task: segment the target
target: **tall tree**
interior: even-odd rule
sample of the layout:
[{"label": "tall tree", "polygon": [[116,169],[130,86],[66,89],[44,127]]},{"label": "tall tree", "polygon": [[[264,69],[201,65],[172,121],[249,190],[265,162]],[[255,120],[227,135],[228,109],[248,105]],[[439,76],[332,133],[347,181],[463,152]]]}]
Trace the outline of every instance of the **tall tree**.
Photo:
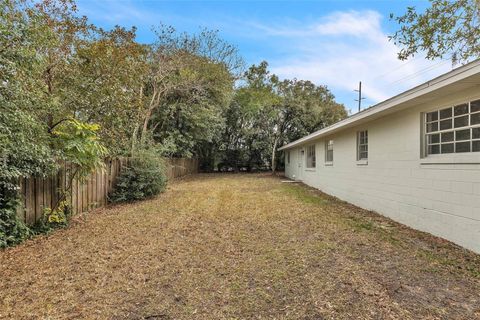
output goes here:
[{"label": "tall tree", "polygon": [[36,106],[42,102],[43,88],[42,76],[45,64],[42,58],[37,52],[39,40],[46,37],[41,28],[42,21],[38,14],[26,14],[29,7],[25,1],[3,0],[0,3],[0,186],[10,189],[16,185],[16,180],[20,177],[31,175],[44,175],[52,171],[54,166],[54,159],[49,145],[50,141],[45,124],[37,119],[34,113]]},{"label": "tall tree", "polygon": [[281,98],[281,102],[267,107],[267,112],[272,122],[270,126],[271,156],[271,163],[272,171],[275,172],[277,163],[277,148],[279,144],[287,143],[314,131],[323,128],[336,122],[346,117],[347,113],[343,105],[336,103],[334,99],[334,95],[324,86],[318,86],[311,82],[296,79],[290,80],[289,79],[276,83],[275,88],[276,92]]},{"label": "tall tree", "polygon": [[418,10],[414,7],[408,7],[406,13],[401,16],[395,16],[391,13],[391,18],[398,22],[400,28],[390,38],[397,44],[401,46],[401,50],[398,54],[399,59],[405,60],[413,56],[419,52],[425,52],[428,59],[443,58],[451,59],[453,63],[463,62],[480,57],[480,4],[478,0],[457,0],[453,1],[441,0],[430,0],[430,7],[423,12]]},{"label": "tall tree", "polygon": [[223,154],[222,164],[226,166],[231,166],[237,171],[240,165],[245,166],[249,169],[255,166],[266,166],[266,161],[264,155],[264,150],[269,150],[268,141],[265,128],[267,128],[271,119],[265,113],[268,107],[280,102],[280,98],[274,91],[274,84],[278,82],[278,78],[268,72],[268,64],[264,61],[257,65],[253,65],[244,73],[243,80],[244,84],[236,90],[235,95],[229,107],[225,113],[226,124],[220,149]]},{"label": "tall tree", "polygon": [[36,48],[37,54],[41,57],[43,64],[42,77],[44,84],[42,102],[37,105],[36,109],[36,114],[42,118],[48,126],[50,132],[58,125],[65,120],[67,115],[73,116],[62,95],[70,90],[68,86],[70,83],[63,79],[72,72],[73,62],[76,58],[76,49],[80,43],[87,37],[92,28],[87,22],[87,18],[78,16],[76,4],[71,0],[45,0],[33,3],[27,10],[31,18],[39,19],[38,27],[42,35],[36,42]]},{"label": "tall tree", "polygon": [[264,61],[258,65],[252,65],[244,75],[244,85],[238,89],[226,116],[227,122],[223,143],[224,161],[234,167],[238,166],[239,162],[247,163],[249,167],[252,161],[259,158],[275,172],[278,161],[278,146],[289,142],[314,131],[329,125],[347,116],[344,106],[335,102],[333,94],[324,86],[318,86],[309,81],[293,80],[286,80],[280,81],[276,75],[270,73],[268,69],[268,63]]},{"label": "tall tree", "polygon": [[214,135],[218,133],[218,127],[222,125],[221,110],[227,106],[232,95],[235,74],[242,65],[237,49],[220,38],[217,32],[204,30],[197,34],[179,33],[171,27],[161,27],[157,32],[158,40],[152,47],[151,54],[149,60],[150,68],[145,89],[146,104],[145,113],[141,127],[141,142],[145,143],[149,130],[159,142],[178,147],[172,153],[176,155],[183,156],[192,154],[198,141],[212,141]]},{"label": "tall tree", "polygon": [[92,28],[91,36],[78,44],[75,49],[75,58],[71,62],[70,72],[62,77],[62,87],[69,89],[63,91],[62,100],[69,110],[72,117],[90,123],[96,123],[100,125],[100,135],[104,142],[109,145],[111,154],[115,155],[129,153],[132,133],[144,112],[144,105],[141,100],[143,82],[147,70],[147,46],[136,42],[136,28],[128,30],[117,25],[114,29],[107,31],[102,29]]}]

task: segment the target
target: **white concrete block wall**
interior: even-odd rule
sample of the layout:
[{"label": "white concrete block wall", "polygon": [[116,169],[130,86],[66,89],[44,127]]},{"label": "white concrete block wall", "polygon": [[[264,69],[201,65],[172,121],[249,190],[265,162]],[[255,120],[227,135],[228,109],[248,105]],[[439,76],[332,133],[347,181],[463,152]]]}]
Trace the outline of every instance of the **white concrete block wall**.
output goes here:
[{"label": "white concrete block wall", "polygon": [[[472,250],[480,253],[480,153],[472,153],[452,158],[443,155],[421,159],[421,113],[480,98],[480,92],[462,92],[445,100],[432,101],[407,110],[401,111],[315,141],[316,149],[316,169],[306,169],[306,147],[309,143],[290,149],[290,164],[286,164],[286,176],[303,181],[307,184],[363,208],[375,211],[401,223],[446,239]],[[369,159],[367,165],[359,165],[356,160],[356,133],[362,130],[368,130]],[[325,165],[325,140],[334,139],[334,165]],[[305,147],[305,157],[300,161],[300,151]]]}]

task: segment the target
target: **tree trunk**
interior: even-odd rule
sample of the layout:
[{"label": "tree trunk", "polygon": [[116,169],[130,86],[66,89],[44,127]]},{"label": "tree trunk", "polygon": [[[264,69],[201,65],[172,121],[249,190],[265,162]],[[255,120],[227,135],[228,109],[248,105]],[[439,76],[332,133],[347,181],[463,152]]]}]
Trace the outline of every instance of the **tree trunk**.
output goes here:
[{"label": "tree trunk", "polygon": [[278,142],[278,138],[275,138],[273,147],[272,152],[272,160],[271,164],[272,174],[275,174],[276,172],[276,158],[275,156]]},{"label": "tree trunk", "polygon": [[142,145],[145,143],[146,135],[148,128],[148,124],[150,120],[150,118],[152,114],[152,108],[149,108],[149,109],[146,114],[143,125],[140,141],[141,146]]},{"label": "tree trunk", "polygon": [[143,145],[145,141],[148,128],[148,124],[149,124],[152,113],[156,106],[159,99],[157,89],[154,87],[153,95],[149,104],[149,107],[145,116],[142,130],[140,140],[141,145]]},{"label": "tree trunk", "polygon": [[139,125],[136,125],[133,132],[132,137],[131,154],[133,156],[135,151],[137,139],[139,127]]}]

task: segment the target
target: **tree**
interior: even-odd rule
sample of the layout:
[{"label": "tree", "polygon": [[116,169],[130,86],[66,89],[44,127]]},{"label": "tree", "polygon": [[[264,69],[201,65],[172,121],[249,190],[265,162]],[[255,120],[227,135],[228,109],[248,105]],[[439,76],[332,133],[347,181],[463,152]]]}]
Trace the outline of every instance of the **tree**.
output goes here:
[{"label": "tree", "polygon": [[146,103],[145,113],[141,127],[140,142],[145,144],[149,130],[156,141],[176,147],[169,153],[179,156],[190,156],[195,152],[200,142],[211,142],[219,132],[219,128],[223,125],[222,111],[228,104],[232,95],[236,69],[241,68],[241,60],[238,54],[238,50],[218,37],[218,33],[204,30],[198,34],[177,33],[172,27],[162,27],[157,32],[158,41],[153,45],[149,59],[150,69],[144,90]]},{"label": "tree", "polygon": [[17,196],[17,185],[19,178],[31,175],[45,175],[53,171],[55,167],[54,160],[49,147],[49,137],[42,123],[31,115],[32,106],[38,102],[38,95],[41,88],[39,78],[42,68],[42,62],[35,49],[34,45],[42,34],[37,27],[40,23],[37,16],[28,17],[26,13],[27,5],[24,1],[2,0],[0,4],[0,248],[21,242],[30,235],[29,230],[17,216],[16,209],[19,204]]},{"label": "tree", "polygon": [[39,36],[33,44],[38,55],[42,62],[42,73],[40,78],[43,82],[42,95],[37,95],[40,100],[36,106],[35,114],[44,121],[51,131],[68,116],[73,117],[71,106],[67,104],[63,96],[71,90],[70,83],[64,79],[70,75],[76,56],[76,50],[78,46],[88,35],[92,28],[87,22],[87,17],[78,17],[76,5],[73,0],[43,0],[28,6],[26,11],[30,18],[38,21],[37,25]]},{"label": "tree", "polygon": [[4,0],[0,2],[0,97],[0,184],[9,189],[15,186],[18,178],[30,175],[43,175],[52,171],[54,166],[53,156],[50,154],[49,139],[45,125],[32,114],[36,105],[40,102],[42,83],[41,77],[43,64],[42,58],[38,55],[36,49],[37,39],[41,38],[42,34],[38,27],[40,22],[38,16],[26,14],[27,6],[25,2]]},{"label": "tree", "polygon": [[289,80],[287,79],[275,84],[275,89],[282,101],[278,104],[274,104],[268,107],[266,113],[272,120],[269,136],[271,143],[271,161],[272,171],[275,172],[277,163],[276,158],[278,145],[292,141],[312,132],[330,125],[346,117],[347,113],[344,106],[335,102],[333,94],[324,86],[318,86],[309,81],[297,80],[298,79]]},{"label": "tree", "polygon": [[77,119],[85,122],[100,124],[100,129],[99,133],[103,142],[107,144],[111,155],[129,154],[133,131],[141,119],[145,108],[141,100],[143,81],[148,70],[147,59],[148,47],[136,42],[136,28],[128,30],[118,26],[113,29],[108,31],[102,29],[92,28],[90,37],[78,43],[75,52],[75,57],[71,63],[70,72],[63,77],[61,85],[65,89],[61,99],[70,111],[69,113]]},{"label": "tree", "polygon": [[[70,132],[69,138],[75,138],[75,141],[59,135],[54,120],[65,116],[56,86],[58,80],[64,73],[57,70],[63,63],[63,72],[70,67],[62,58],[54,58],[62,55],[54,48],[59,48],[54,40],[63,39],[65,35],[55,34],[54,30],[58,32],[63,29],[52,29],[52,20],[46,17],[48,3],[37,3],[36,7],[22,0],[0,0],[0,7],[0,247],[16,244],[29,236],[30,231],[16,215],[16,208],[19,204],[17,192],[19,178],[34,176],[44,177],[56,171],[56,159],[61,158],[71,160],[74,153],[84,146],[88,147],[87,153],[92,154],[93,146],[101,146],[98,141],[91,142],[97,135],[82,136],[82,132],[76,129]],[[86,169],[84,161],[80,169]],[[102,156],[97,154],[94,161]],[[76,154],[82,156],[86,154]]]},{"label": "tree", "polygon": [[266,123],[264,113],[270,105],[277,103],[281,100],[274,91],[274,83],[278,82],[278,78],[268,72],[268,64],[264,61],[257,65],[253,65],[243,74],[243,85],[235,91],[235,95],[229,107],[224,114],[226,120],[226,124],[220,148],[222,155],[222,166],[233,167],[236,172],[240,165],[245,166],[249,169],[255,166],[262,166],[268,165],[264,156],[265,149],[269,149],[265,135],[266,129],[269,125],[268,122],[270,118],[266,116]]},{"label": "tree", "polygon": [[275,173],[278,160],[277,146],[292,141],[344,118],[347,114],[343,105],[336,103],[333,94],[324,86],[318,86],[309,81],[295,80],[286,80],[280,81],[277,76],[268,72],[268,63],[264,61],[258,65],[252,65],[244,75],[244,85],[238,89],[226,116],[227,122],[223,143],[224,162],[237,168],[239,162],[246,163],[249,168],[253,161],[268,164]]},{"label": "tree", "polygon": [[458,0],[454,1],[438,0],[430,0],[431,5],[424,12],[420,12],[414,7],[408,7],[407,11],[404,15],[395,17],[392,13],[391,18],[395,20],[401,27],[389,38],[402,47],[398,55],[399,59],[405,60],[421,51],[426,52],[427,59],[446,58],[451,59],[453,63],[463,62],[480,57],[480,9],[478,0]]}]

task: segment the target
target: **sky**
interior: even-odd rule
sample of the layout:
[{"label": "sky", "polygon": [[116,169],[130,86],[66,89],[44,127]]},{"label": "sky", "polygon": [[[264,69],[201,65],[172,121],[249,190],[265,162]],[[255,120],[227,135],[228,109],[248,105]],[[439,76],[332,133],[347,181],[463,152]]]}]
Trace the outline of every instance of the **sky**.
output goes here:
[{"label": "sky", "polygon": [[77,0],[79,13],[88,17],[93,24],[109,29],[116,25],[127,27],[136,26],[138,30],[138,41],[151,44],[155,39],[152,28],[161,24],[171,25],[179,31],[198,32],[200,28],[218,30],[221,37],[238,47],[247,65],[258,64],[265,59],[269,64],[270,70],[281,78],[309,80],[319,85],[326,85],[335,96],[337,101],[344,104],[351,114],[358,111],[357,93],[358,83],[362,80],[362,109],[380,102],[452,69],[451,63],[446,60],[427,61],[420,55],[406,61],[397,60],[398,48],[387,38],[399,28],[396,22],[390,19],[390,14],[402,15],[408,6],[414,6],[422,10],[428,7],[428,1],[386,0],[357,1],[353,0],[319,1],[196,1],[121,0]]}]

